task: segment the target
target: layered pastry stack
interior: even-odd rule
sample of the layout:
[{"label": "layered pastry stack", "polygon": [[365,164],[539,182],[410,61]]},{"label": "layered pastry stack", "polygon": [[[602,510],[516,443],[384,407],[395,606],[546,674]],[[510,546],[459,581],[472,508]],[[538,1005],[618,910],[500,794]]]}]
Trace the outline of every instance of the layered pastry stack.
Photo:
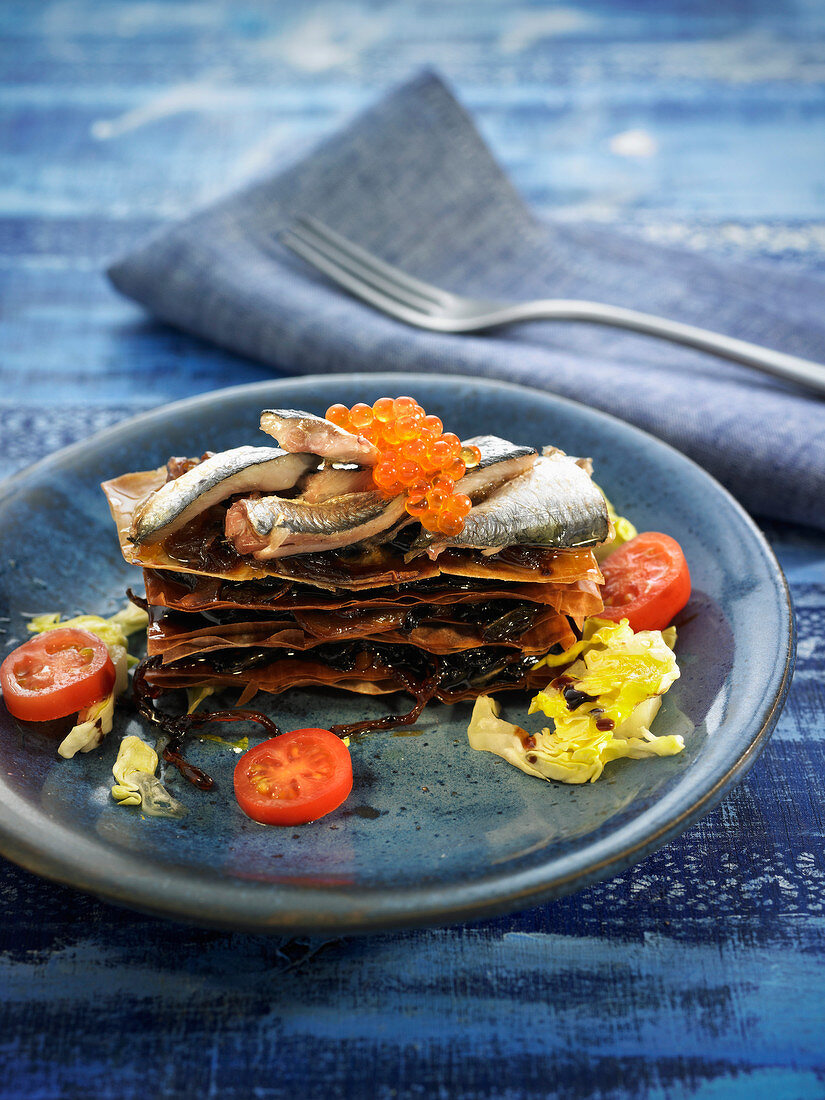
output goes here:
[{"label": "layered pastry stack", "polygon": [[584,618],[601,610],[601,575],[591,548],[609,537],[606,503],[582,463],[549,448],[543,454],[488,435],[465,441],[476,461],[455,484],[472,504],[460,531],[450,536],[424,528],[405,505],[405,495],[377,488],[371,472],[377,458],[368,440],[319,417],[290,410],[266,410],[261,422],[281,447],[241,447],[196,459],[171,459],[165,468],[125,475],[104,485],[126,560],[143,568],[150,618],[146,680],[155,687],[173,689],[206,685],[236,689],[240,706],[260,691],[278,693],[297,686],[326,685],[372,696],[406,690],[422,705],[429,697],[451,702],[505,689],[544,687],[554,673],[536,663],[547,654],[573,645]]}]

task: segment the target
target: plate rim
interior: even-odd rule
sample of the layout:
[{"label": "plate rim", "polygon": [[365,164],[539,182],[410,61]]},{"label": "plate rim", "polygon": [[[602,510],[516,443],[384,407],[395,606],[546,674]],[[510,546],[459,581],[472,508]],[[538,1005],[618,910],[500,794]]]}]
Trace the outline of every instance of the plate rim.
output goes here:
[{"label": "plate rim", "polygon": [[[734,762],[709,787],[686,806],[618,851],[607,836],[593,845],[610,849],[605,856],[546,880],[546,864],[459,881],[418,886],[342,889],[207,880],[204,872],[189,870],[182,876],[187,880],[205,878],[208,893],[218,885],[231,888],[228,896],[259,902],[276,891],[283,898],[277,907],[255,904],[240,912],[237,903],[193,913],[190,894],[162,889],[147,897],[142,867],[154,865],[131,852],[110,851],[116,863],[124,862],[129,873],[114,882],[73,856],[56,859],[54,852],[19,835],[7,819],[7,807],[0,805],[0,854],[43,878],[92,894],[109,902],[166,918],[204,926],[250,932],[348,934],[485,919],[562,896],[619,872],[674,838],[717,805],[727,791],[748,773],[770,737],[787,695],[795,664],[796,628],[793,606],[786,578],[774,552],[761,530],[735,497],[699,464],[665,441],[613,415],[557,394],[515,383],[466,375],[386,372],[343,372],[281,377],[212,390],[148,409],[54,452],[0,481],[0,504],[24,481],[54,463],[74,458],[91,445],[99,446],[122,432],[183,407],[190,411],[229,394],[242,398],[280,387],[311,387],[339,380],[350,385],[406,384],[475,386],[488,391],[502,390],[547,401],[608,422],[666,450],[714,485],[747,528],[765,557],[777,586],[786,626],[782,673],[772,697],[765,701],[752,720],[755,731]],[[619,831],[632,830],[640,819],[634,817]],[[337,902],[319,909],[314,901]]]}]

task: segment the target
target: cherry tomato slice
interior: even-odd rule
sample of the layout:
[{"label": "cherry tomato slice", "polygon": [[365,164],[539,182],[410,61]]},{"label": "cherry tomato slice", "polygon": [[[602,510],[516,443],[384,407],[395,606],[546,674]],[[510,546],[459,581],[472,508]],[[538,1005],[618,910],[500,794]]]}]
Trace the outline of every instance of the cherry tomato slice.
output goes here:
[{"label": "cherry tomato slice", "polygon": [[598,616],[616,621],[627,618],[633,630],[661,630],[668,626],[674,617],[686,604],[690,596],[691,584],[688,566],[678,542],[666,534],[655,532],[645,532],[632,539],[611,554],[601,565],[605,580],[602,592],[605,608]]},{"label": "cherry tomato slice", "polygon": [[311,822],[329,813],[343,803],[351,791],[353,782],[352,768],[349,750],[338,737],[325,729],[308,728],[292,731],[266,741],[245,753],[239,760],[234,773],[234,785],[236,798],[242,810],[252,819],[264,824],[295,825]]},{"label": "cherry tomato slice", "polygon": [[26,721],[48,721],[75,713],[104,697],[111,691],[115,681],[115,669],[105,643],[94,634],[75,628],[58,628],[34,637],[10,653],[0,665],[0,685],[7,708],[12,715]]}]

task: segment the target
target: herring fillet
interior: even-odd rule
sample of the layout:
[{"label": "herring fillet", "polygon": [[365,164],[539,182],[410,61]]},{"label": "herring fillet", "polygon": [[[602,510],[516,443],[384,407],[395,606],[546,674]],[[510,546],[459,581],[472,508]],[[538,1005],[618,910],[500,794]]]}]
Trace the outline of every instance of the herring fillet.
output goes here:
[{"label": "herring fillet", "polygon": [[329,461],[354,462],[366,465],[375,465],[379,460],[379,453],[374,444],[361,435],[347,431],[326,419],[301,410],[287,409],[267,409],[262,412],[260,418],[260,429],[274,438],[284,450],[296,453],[311,452]]},{"label": "herring fillet", "polygon": [[405,513],[404,497],[387,498],[381,491],[374,490],[336,497],[314,504],[298,500],[287,500],[274,496],[236,501],[226,514],[225,533],[240,554],[253,554],[256,559],[264,560],[296,554],[335,549],[368,539],[395,524]]},{"label": "herring fillet", "polygon": [[503,483],[522,473],[534,464],[538,457],[535,448],[516,445],[505,439],[492,435],[484,435],[470,438],[462,441],[462,447],[476,446],[482,454],[479,463],[474,467],[470,468],[456,484],[456,491],[468,496],[475,502]]},{"label": "herring fillet", "polygon": [[374,487],[372,468],[351,464],[326,466],[316,471],[310,471],[301,481],[298,487],[300,501],[312,504],[322,503],[334,497],[366,491]]},{"label": "herring fillet", "polygon": [[468,513],[463,530],[455,536],[447,537],[423,531],[412,547],[412,552],[426,551],[433,558],[443,550],[453,548],[496,550],[515,545],[563,548],[590,546],[604,541],[610,530],[605,498],[575,459],[557,452],[538,457],[532,467],[495,489]]},{"label": "herring fillet", "polygon": [[279,448],[243,446],[214,454],[175,479],[167,482],[148,497],[134,512],[130,533],[131,541],[138,545],[155,543],[178,530],[203,511],[235,494],[257,490],[268,492],[283,491],[292,487],[303,474],[319,461],[315,455],[291,454]]}]

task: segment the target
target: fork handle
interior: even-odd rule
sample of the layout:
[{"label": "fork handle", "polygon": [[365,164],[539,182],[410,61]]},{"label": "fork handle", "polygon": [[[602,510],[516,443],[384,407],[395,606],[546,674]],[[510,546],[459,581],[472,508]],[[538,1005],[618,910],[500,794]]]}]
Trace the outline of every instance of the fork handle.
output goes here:
[{"label": "fork handle", "polygon": [[777,377],[792,381],[825,395],[825,366],[809,360],[762,347],[753,343],[716,333],[700,327],[668,320],[649,314],[625,308],[578,300],[549,300],[518,304],[496,312],[494,322],[496,326],[517,321],[549,319],[591,322],[655,336],[717,355],[755,368]]}]

